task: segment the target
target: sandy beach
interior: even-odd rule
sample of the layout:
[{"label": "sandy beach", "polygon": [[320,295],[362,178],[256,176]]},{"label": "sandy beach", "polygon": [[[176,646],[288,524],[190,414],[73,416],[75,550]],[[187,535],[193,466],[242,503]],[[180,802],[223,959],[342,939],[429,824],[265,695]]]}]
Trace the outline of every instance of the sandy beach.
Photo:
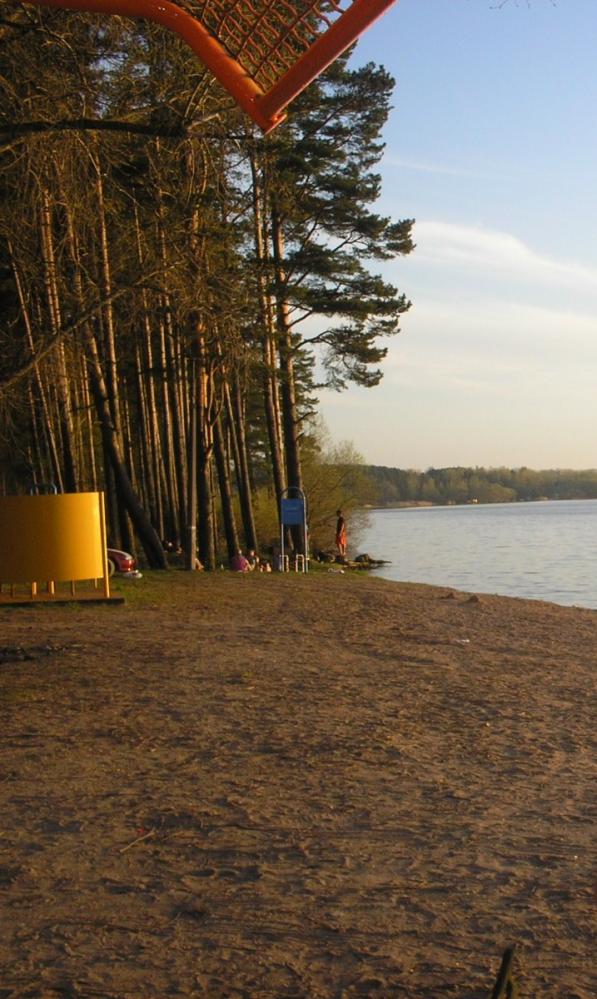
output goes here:
[{"label": "sandy beach", "polygon": [[593,999],[597,991],[594,966],[594,754],[597,611],[376,580],[366,575],[322,571],[305,576],[159,573],[120,587],[129,598],[124,606],[0,608],[0,926],[0,999],[164,999],[168,997],[380,997],[488,999],[504,947],[516,943],[522,999]]}]

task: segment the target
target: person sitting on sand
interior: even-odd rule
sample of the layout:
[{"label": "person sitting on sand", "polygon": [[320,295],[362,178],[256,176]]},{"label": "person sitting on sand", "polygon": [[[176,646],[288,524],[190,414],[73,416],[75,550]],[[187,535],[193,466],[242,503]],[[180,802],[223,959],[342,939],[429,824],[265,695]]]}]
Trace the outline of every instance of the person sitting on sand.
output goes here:
[{"label": "person sitting on sand", "polygon": [[344,558],[346,556],[347,542],[346,523],[341,510],[337,510],[337,522],[336,527],[335,542],[339,555]]},{"label": "person sitting on sand", "polygon": [[247,572],[251,571],[250,565],[240,549],[231,559],[230,567],[232,571],[241,572]]}]

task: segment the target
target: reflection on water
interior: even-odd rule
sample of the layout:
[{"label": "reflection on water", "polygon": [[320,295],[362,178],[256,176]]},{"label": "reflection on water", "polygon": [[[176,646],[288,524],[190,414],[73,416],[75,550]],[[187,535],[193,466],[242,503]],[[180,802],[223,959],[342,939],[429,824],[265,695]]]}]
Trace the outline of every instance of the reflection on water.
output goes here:
[{"label": "reflection on water", "polygon": [[562,604],[597,608],[597,500],[584,500],[403,509],[369,511],[369,526],[361,535],[360,550],[374,557],[389,559],[391,563],[375,573],[388,579],[429,583],[466,590],[546,600]]}]

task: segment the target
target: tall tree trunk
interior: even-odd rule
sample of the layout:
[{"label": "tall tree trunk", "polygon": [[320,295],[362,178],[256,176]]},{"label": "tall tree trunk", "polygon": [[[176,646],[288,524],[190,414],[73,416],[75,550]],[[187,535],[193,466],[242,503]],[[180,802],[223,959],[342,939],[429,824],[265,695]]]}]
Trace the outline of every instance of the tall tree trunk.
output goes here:
[{"label": "tall tree trunk", "polygon": [[[122,503],[135,528],[151,568],[167,568],[165,555],[159,538],[136,494],[122,454],[121,436],[117,433],[112,414],[107,386],[102,367],[96,338],[89,322],[81,326],[91,389],[101,430],[104,459],[104,475],[106,487],[108,511],[111,515],[112,534],[117,534],[115,525],[122,524],[122,518],[117,519],[114,515],[114,492]],[[68,225],[69,248],[73,264],[75,291],[81,306],[84,298],[77,242],[71,217],[67,215]],[[120,546],[132,547],[129,538],[119,535]]]},{"label": "tall tree trunk", "polygon": [[[148,292],[144,287],[141,291],[143,344],[146,364],[146,376],[143,394],[145,404],[146,428],[148,439],[146,450],[146,473],[148,481],[148,491],[151,497],[150,505],[153,521],[156,525],[161,537],[165,537],[164,522],[163,485],[163,466],[162,445],[156,401],[156,389],[155,384],[156,372],[153,347]],[[143,262],[143,255],[139,217],[137,205],[135,203],[134,210],[137,258],[140,268]]]},{"label": "tall tree trunk", "polygon": [[[106,515],[108,542],[108,546],[117,549],[123,549],[124,547],[120,534],[120,522],[118,510],[118,498],[115,477],[107,441],[107,436],[104,432],[100,417],[100,429],[102,441],[102,459],[104,475],[104,483],[106,506]],[[92,386],[92,393],[95,402],[95,394]]]},{"label": "tall tree trunk", "polygon": [[[141,454],[141,460],[144,471],[143,477],[145,485],[146,502],[149,508],[151,518],[153,523],[158,524],[157,512],[156,491],[157,487],[154,474],[154,466],[150,452],[151,443],[147,407],[147,401],[140,344],[138,342],[135,347],[135,384],[139,425],[138,426],[138,437]],[[158,526],[158,533],[162,533]]]},{"label": "tall tree trunk", "polygon": [[[50,327],[53,336],[57,336],[62,325],[57,271],[56,267],[49,191],[44,187],[42,191],[40,214],[42,257]],[[56,357],[58,369],[57,390],[59,400],[60,424],[62,447],[64,489],[69,492],[77,492],[77,478],[74,454],[72,408],[69,390],[64,343],[60,340],[56,352]]]},{"label": "tall tree trunk", "polygon": [[[124,518],[120,514],[120,505],[118,489],[106,437],[100,422],[102,449],[102,459],[106,507],[106,515],[108,534],[108,540],[111,547],[120,548],[125,548],[130,540],[128,531],[123,538],[121,529]],[[74,290],[79,308],[83,313],[85,306],[85,296],[80,261],[79,247],[73,218],[71,212],[67,210],[66,214],[68,246],[72,264]],[[91,326],[88,321],[83,327],[83,336],[84,342],[92,342],[97,356],[97,347]],[[86,365],[85,375],[89,379],[89,369]],[[96,360],[99,366],[99,355]],[[92,392],[96,403],[95,393]]]},{"label": "tall tree trunk", "polygon": [[206,569],[211,570],[216,569],[215,523],[213,513],[211,469],[213,454],[213,425],[217,416],[215,405],[215,391],[213,371],[208,360],[204,337],[200,335],[197,342],[197,408],[198,424],[197,449],[198,516],[199,521],[198,534],[199,558]]},{"label": "tall tree trunk", "polygon": [[257,283],[259,307],[262,334],[262,392],[270,452],[271,467],[278,508],[286,483],[283,442],[280,417],[279,394],[276,371],[275,326],[272,303],[268,288],[268,273],[269,263],[265,233],[265,202],[267,197],[266,186],[263,180],[263,173],[257,161],[256,151],[252,149],[250,159],[252,176],[254,245],[257,268]]},{"label": "tall tree trunk", "polygon": [[[239,541],[234,512],[230,482],[229,457],[226,450],[224,437],[220,417],[214,422],[214,450],[218,475],[224,530],[229,560],[239,551]],[[256,548],[256,544],[249,544],[249,548]]]},{"label": "tall tree trunk", "polygon": [[169,374],[168,356],[166,346],[165,324],[161,321],[158,326],[158,343],[160,362],[160,398],[161,424],[163,439],[162,456],[160,464],[161,478],[163,493],[163,504],[168,512],[168,532],[170,537],[175,529],[177,500],[176,501],[177,483],[173,465],[173,439],[169,389],[168,385]]},{"label": "tall tree trunk", "polygon": [[[186,471],[186,436],[184,414],[183,384],[185,377],[185,370],[179,337],[175,337],[170,315],[170,322],[166,326],[166,343],[168,371],[167,388],[170,394],[170,410],[172,425],[171,451],[169,461],[169,475],[176,479],[176,505],[171,512],[174,538],[179,540],[185,517],[185,496],[184,487]],[[171,311],[170,303],[166,295],[163,300],[167,317]]]},{"label": "tall tree trunk", "polygon": [[300,456],[299,421],[296,400],[296,390],[294,372],[292,335],[289,317],[289,310],[286,296],[284,262],[284,243],[281,219],[277,210],[272,210],[272,242],[274,259],[278,334],[281,382],[282,415],[285,447],[287,476],[288,486],[299,488],[303,486]]},{"label": "tall tree trunk", "polygon": [[[112,299],[112,283],[107,228],[105,199],[101,163],[94,156],[93,163],[96,174],[97,215],[99,230],[100,268],[100,285],[105,304],[102,310],[102,323],[104,338],[105,383],[114,432],[121,448],[123,439],[116,345],[114,314]],[[118,500],[118,511],[121,541],[123,546],[128,549],[132,547],[132,539],[127,510],[127,501],[120,491],[121,482],[118,474],[114,474]]]},{"label": "tall tree trunk", "polygon": [[147,557],[150,567],[163,569],[167,568],[166,557],[160,539],[134,491],[122,454],[119,439],[112,420],[106,384],[102,370],[95,338],[91,330],[86,326],[84,333],[88,357],[91,386],[95,401],[103,437],[105,452],[108,454],[119,494],[122,498]]},{"label": "tall tree trunk", "polygon": [[125,387],[125,391],[121,393],[122,415],[123,439],[123,450],[125,457],[126,464],[131,482],[133,488],[141,498],[143,494],[143,488],[139,480],[138,467],[139,463],[135,461],[135,450],[133,442],[133,429],[130,414],[130,409],[127,392]]},{"label": "tall tree trunk", "polygon": [[37,406],[32,384],[29,382],[28,389],[29,408],[31,416],[32,439],[30,448],[28,449],[31,474],[31,485],[34,486],[40,482],[49,481],[49,477],[47,477],[48,457],[47,449],[42,447],[42,443],[40,439]]},{"label": "tall tree trunk", "polygon": [[[161,295],[160,343],[164,362],[163,401],[164,407],[166,472],[169,494],[171,529],[176,538],[180,538],[182,526],[185,522],[185,493],[186,455],[185,422],[183,408],[182,384],[185,376],[180,340],[175,334],[172,304],[168,291]],[[158,187],[157,238],[161,265],[163,269],[164,281],[169,270],[168,247],[163,219],[163,193]]]},{"label": "tall tree trunk", "polygon": [[[44,433],[47,444],[49,463],[51,470],[51,478],[55,483],[60,492],[64,492],[64,487],[53,423],[50,416],[45,388],[40,373],[37,362],[34,368],[34,379],[43,419]],[[35,357],[36,352],[31,323],[21,275],[10,242],[8,246],[21,313],[27,341],[31,354]]]},{"label": "tall tree trunk", "polygon": [[88,482],[89,488],[93,491],[98,491],[98,480],[94,428],[93,421],[92,410],[87,373],[85,369],[85,360],[83,356],[80,358],[82,370],[81,375],[82,399],[82,404],[84,409],[85,419],[87,447],[87,458],[85,464],[88,470]]},{"label": "tall tree trunk", "polygon": [[257,550],[258,542],[255,524],[246,433],[245,409],[238,377],[234,376],[232,387],[227,386],[227,393],[229,421],[230,428],[234,441],[233,448],[234,452],[241,513],[246,544],[247,548]]}]

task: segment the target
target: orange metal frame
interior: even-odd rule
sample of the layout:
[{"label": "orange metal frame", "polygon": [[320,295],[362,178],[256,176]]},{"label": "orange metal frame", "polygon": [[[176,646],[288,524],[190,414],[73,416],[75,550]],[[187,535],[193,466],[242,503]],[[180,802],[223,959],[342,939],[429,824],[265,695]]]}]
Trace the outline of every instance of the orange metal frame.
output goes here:
[{"label": "orange metal frame", "polygon": [[293,99],[343,52],[376,20],[398,0],[356,0],[297,60],[269,90],[264,91],[226,50],[216,37],[191,15],[168,0],[27,0],[41,6],[143,18],[159,23],[180,36],[263,131],[267,133],[284,120],[284,110]]}]

